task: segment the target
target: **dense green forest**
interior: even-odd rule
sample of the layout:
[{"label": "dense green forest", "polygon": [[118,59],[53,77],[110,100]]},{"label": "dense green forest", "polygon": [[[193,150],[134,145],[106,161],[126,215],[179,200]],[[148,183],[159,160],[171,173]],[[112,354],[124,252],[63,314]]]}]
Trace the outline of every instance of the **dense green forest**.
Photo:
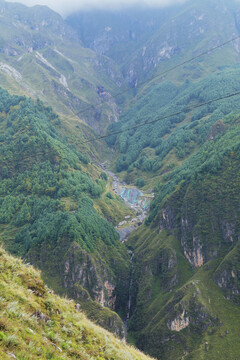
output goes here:
[{"label": "dense green forest", "polygon": [[[1,164],[0,177],[0,231],[6,247],[13,253],[28,259],[42,269],[45,279],[50,282],[52,277],[56,279],[50,284],[62,293],[70,292],[73,297],[82,295],[84,299],[90,295],[90,299],[95,300],[99,297],[99,293],[106,291],[102,301],[106,304],[110,301],[107,291],[104,286],[106,279],[113,282],[113,297],[122,289],[117,301],[119,310],[121,309],[121,296],[127,296],[127,290],[123,291],[124,285],[119,283],[122,278],[128,279],[128,265],[126,249],[121,245],[118,234],[111,223],[104,219],[94,208],[94,201],[101,201],[106,207],[119,202],[112,194],[110,198],[102,193],[107,192],[106,185],[107,177],[105,173],[94,170],[89,163],[90,159],[85,155],[70,147],[61,136],[61,119],[49,108],[44,106],[41,102],[23,97],[11,96],[5,91],[1,89],[0,96],[1,101],[0,108],[1,112],[0,123],[0,160]],[[91,274],[92,280],[87,279],[87,275],[73,283],[68,278],[63,285],[64,266],[74,247],[80,258],[85,256],[88,268],[95,267]],[[98,310],[92,311],[93,302],[86,304],[93,317],[104,310],[96,305]],[[107,318],[115,317],[117,322],[122,323],[109,311]],[[75,259],[72,271],[77,265],[79,260]],[[115,269],[111,268],[114,261]],[[103,325],[107,326],[102,318]]]},{"label": "dense green forest", "polygon": [[[163,176],[163,181],[159,183],[155,190],[157,194],[154,201],[151,205],[151,210],[148,222],[153,218],[157,211],[157,206],[161,206],[165,197],[180,188],[190,183],[193,187],[197,187],[198,182],[203,180],[207,176],[211,177],[224,172],[225,168],[223,164],[227,163],[230,167],[232,163],[236,164],[239,155],[240,139],[239,115],[233,113],[222,120],[215,123],[210,130],[211,137],[199,149],[180,166],[176,169]],[[235,177],[231,179],[231,187],[236,184],[232,182]],[[236,170],[236,182],[238,178],[237,175],[237,167]],[[234,195],[233,188],[232,191]]]},{"label": "dense green forest", "polygon": [[[36,241],[41,243],[48,236],[56,240],[60,236],[67,236],[71,239],[80,243],[83,248],[90,251],[95,247],[94,239],[100,238],[109,245],[117,239],[117,234],[108,222],[100,218],[94,210],[91,198],[98,198],[105,188],[106,182],[101,179],[92,180],[89,175],[81,170],[81,162],[87,164],[88,158],[64,145],[55,125],[60,126],[60,121],[50,108],[45,108],[39,100],[35,105],[32,100],[15,97],[11,98],[7,93],[1,90],[1,165],[1,182],[0,186],[1,206],[0,221],[3,225],[12,221],[16,227],[23,227],[14,240],[14,248],[16,245],[16,252],[23,255]],[[62,200],[69,197],[73,198],[74,204],[70,205],[71,211],[66,211],[66,206]],[[92,241],[89,240],[90,233]],[[82,210],[84,204],[85,211]]]},{"label": "dense green forest", "polygon": [[[116,170],[120,172],[126,170],[130,173],[133,171],[147,173],[146,177],[150,177],[157,172],[158,174],[165,171],[166,166],[165,158],[172,153],[172,160],[168,165],[168,171],[172,169],[192,154],[201,146],[202,146],[209,136],[211,127],[218,121],[222,119],[228,114],[238,109],[239,101],[239,97],[218,101],[208,105],[203,106],[191,112],[188,107],[199,105],[219,97],[227,95],[239,90],[239,85],[240,73],[237,66],[232,68],[224,68],[217,72],[212,74],[203,80],[196,82],[187,81],[182,85],[176,85],[169,82],[165,82],[152,86],[145,95],[141,96],[131,108],[122,115],[120,123],[109,125],[108,133],[122,130],[124,132],[118,136],[108,136],[107,143],[112,146],[115,145],[121,154],[116,163]],[[126,129],[152,121],[153,124],[146,125],[133,130],[128,131]],[[178,112],[183,112],[175,116],[168,116]]]}]

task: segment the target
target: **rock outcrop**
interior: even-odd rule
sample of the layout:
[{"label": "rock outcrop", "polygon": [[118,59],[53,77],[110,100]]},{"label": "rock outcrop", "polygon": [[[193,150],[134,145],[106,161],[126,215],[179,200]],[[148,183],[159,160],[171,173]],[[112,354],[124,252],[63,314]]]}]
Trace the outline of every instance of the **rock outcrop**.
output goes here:
[{"label": "rock outcrop", "polygon": [[183,312],[177,317],[173,320],[168,321],[167,325],[170,330],[172,331],[176,331],[178,332],[184,329],[190,325],[190,320],[189,316],[186,315],[186,311],[184,309]]}]

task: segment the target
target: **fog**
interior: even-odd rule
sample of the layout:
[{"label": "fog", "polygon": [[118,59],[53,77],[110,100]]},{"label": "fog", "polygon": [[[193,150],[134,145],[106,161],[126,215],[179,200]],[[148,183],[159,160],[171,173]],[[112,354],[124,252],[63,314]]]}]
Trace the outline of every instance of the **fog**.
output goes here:
[{"label": "fog", "polygon": [[46,5],[48,6],[62,15],[65,16],[73,12],[78,10],[99,9],[107,9],[116,10],[132,6],[143,6],[156,8],[157,7],[164,7],[172,5],[177,4],[183,3],[190,0],[23,0],[19,1],[9,0],[7,1],[14,2],[19,2],[28,6],[38,5]]}]

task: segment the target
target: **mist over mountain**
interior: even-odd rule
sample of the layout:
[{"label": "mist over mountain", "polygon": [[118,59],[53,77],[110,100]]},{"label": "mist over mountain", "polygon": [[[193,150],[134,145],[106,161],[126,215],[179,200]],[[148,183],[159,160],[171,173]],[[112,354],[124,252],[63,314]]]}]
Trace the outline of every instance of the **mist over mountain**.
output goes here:
[{"label": "mist over mountain", "polygon": [[[117,11],[123,8],[128,8],[133,7],[137,8],[141,7],[146,8],[161,8],[183,3],[191,0],[152,0],[148,1],[144,0],[116,0],[112,1],[108,0],[104,0],[100,2],[96,0],[84,1],[86,0],[72,0],[67,3],[63,0],[58,1],[54,0],[48,0],[50,1],[42,0],[22,0],[21,3],[28,6],[41,5],[45,5],[49,7],[64,16],[68,15],[74,12],[81,10],[96,10],[96,9]],[[15,1],[10,0],[11,3]]]},{"label": "mist over mountain", "polygon": [[[1,304],[0,333],[0,358],[35,359],[144,359],[148,357],[116,341],[106,330],[159,360],[202,359],[235,360],[239,358],[240,304],[240,176],[239,172],[240,150],[240,68],[240,2],[232,0],[190,0],[186,1],[118,2],[94,2],[48,2],[47,6],[28,7],[23,4],[0,1],[0,239],[5,250],[41,270],[44,282],[59,295],[73,299],[68,302],[55,296],[44,284],[38,274],[0,249]],[[107,330],[98,329],[82,314]],[[24,292],[29,292],[29,299],[25,299]]]}]

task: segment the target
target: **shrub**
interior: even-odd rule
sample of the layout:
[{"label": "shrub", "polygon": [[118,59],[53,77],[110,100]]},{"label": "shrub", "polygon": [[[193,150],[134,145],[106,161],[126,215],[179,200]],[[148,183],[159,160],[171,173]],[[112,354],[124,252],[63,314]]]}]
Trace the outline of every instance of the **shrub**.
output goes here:
[{"label": "shrub", "polygon": [[113,199],[113,196],[109,191],[106,195],[107,198],[112,199]]},{"label": "shrub", "polygon": [[101,172],[100,176],[103,180],[107,181],[108,177],[106,173],[105,172]]},{"label": "shrub", "polygon": [[20,339],[14,334],[12,335],[6,335],[3,340],[6,346],[10,348],[11,347],[18,347],[20,344]]},{"label": "shrub", "polygon": [[136,186],[139,187],[143,187],[145,184],[145,182],[143,178],[138,178],[136,181]]}]

